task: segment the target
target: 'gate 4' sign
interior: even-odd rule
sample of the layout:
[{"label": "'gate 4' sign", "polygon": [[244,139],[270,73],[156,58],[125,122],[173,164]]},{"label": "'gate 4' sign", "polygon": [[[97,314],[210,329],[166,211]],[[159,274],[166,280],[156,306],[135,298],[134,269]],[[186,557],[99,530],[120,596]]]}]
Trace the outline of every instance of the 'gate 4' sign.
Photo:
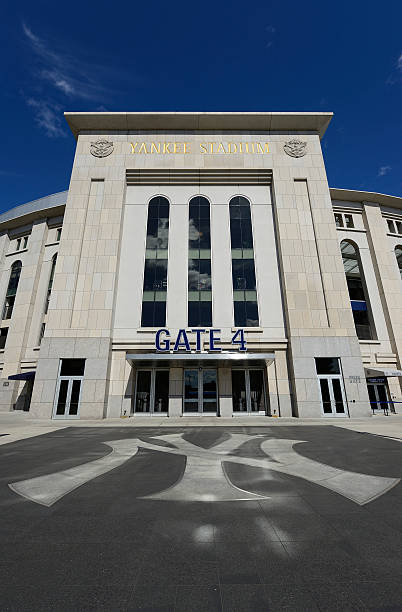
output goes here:
[{"label": "'gate 4' sign", "polygon": [[[222,352],[220,344],[221,340],[221,330],[213,328],[208,330],[202,329],[192,329],[187,332],[185,329],[179,329],[175,339],[172,338],[168,329],[163,328],[156,331],[155,342],[155,347],[158,352],[170,352],[172,347],[173,352],[180,352],[178,351],[190,352],[193,350],[200,353],[203,349],[203,340],[207,337],[209,352]],[[243,352],[247,351],[247,342],[246,342],[243,329],[239,329],[232,335],[231,342],[238,350]],[[195,334],[195,346],[191,347],[188,335],[189,332]]]}]

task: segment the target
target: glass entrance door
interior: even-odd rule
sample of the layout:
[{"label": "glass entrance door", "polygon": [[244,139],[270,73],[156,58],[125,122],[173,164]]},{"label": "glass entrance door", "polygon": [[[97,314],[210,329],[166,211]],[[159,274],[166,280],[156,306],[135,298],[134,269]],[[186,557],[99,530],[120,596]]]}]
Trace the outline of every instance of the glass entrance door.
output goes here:
[{"label": "glass entrance door", "polygon": [[154,414],[159,414],[163,415],[168,413],[169,388],[169,370],[139,370],[137,373],[136,390],[135,394],[134,411],[137,414],[149,415]]},{"label": "glass entrance door", "polygon": [[324,415],[333,416],[345,416],[346,412],[346,404],[343,386],[343,382],[341,378],[337,376],[325,376],[327,377],[320,376],[319,381],[320,387],[322,408]]},{"label": "glass entrance door", "polygon": [[183,412],[189,414],[198,414],[202,413],[217,414],[218,403],[217,396],[217,371],[214,369],[207,369],[199,368],[199,369],[184,370],[184,403]]},{"label": "glass entrance door", "polygon": [[60,364],[59,375],[57,385],[54,405],[53,418],[79,418],[79,410],[82,384],[85,366],[85,359],[61,359]]},{"label": "glass entrance door", "polygon": [[371,409],[376,409],[387,410],[390,405],[388,402],[388,396],[387,389],[385,384],[367,384],[368,391],[371,407]]},{"label": "glass entrance door", "polygon": [[264,381],[264,377],[263,370],[234,370],[232,372],[232,387],[233,409],[234,413],[243,413],[266,414],[266,407]]}]

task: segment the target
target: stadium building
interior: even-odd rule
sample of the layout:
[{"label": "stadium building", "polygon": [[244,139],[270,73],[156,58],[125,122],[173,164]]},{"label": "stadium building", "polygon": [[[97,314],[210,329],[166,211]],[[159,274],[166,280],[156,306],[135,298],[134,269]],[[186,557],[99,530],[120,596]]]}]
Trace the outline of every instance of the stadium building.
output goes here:
[{"label": "stadium building", "polygon": [[87,419],[126,416],[195,416],[362,417],[386,406],[393,412],[401,401],[402,313],[402,197],[328,187],[320,141],[333,115],[329,113],[66,113],[66,119],[77,141],[69,189],[16,207],[0,215],[0,307],[0,411],[29,410],[34,418]]}]

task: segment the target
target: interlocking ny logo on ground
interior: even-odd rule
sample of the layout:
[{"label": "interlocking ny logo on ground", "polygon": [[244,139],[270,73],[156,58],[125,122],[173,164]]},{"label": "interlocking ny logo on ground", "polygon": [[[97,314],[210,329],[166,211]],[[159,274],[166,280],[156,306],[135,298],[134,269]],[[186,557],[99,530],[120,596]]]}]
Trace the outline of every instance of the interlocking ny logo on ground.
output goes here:
[{"label": "interlocking ny logo on ground", "polygon": [[[18,494],[32,501],[49,507],[75,489],[127,462],[142,448],[158,452],[186,456],[186,463],[183,475],[173,486],[143,498],[174,501],[192,501],[207,502],[262,499],[271,497],[240,489],[232,483],[225,470],[225,463],[229,462],[247,466],[266,469],[301,478],[331,490],[361,505],[365,504],[384,494],[398,483],[399,479],[374,476],[339,469],[304,457],[294,450],[294,446],[305,441],[269,438],[264,435],[231,434],[229,438],[208,449],[202,448],[184,439],[182,434],[177,433],[152,437],[153,442],[148,442],[137,439],[128,439],[109,441],[104,443],[112,448],[112,452],[100,459],[69,469],[51,474],[9,484],[10,488]],[[244,444],[257,439],[265,457],[251,458],[232,454]],[[158,441],[169,444],[169,446],[161,446]]]}]

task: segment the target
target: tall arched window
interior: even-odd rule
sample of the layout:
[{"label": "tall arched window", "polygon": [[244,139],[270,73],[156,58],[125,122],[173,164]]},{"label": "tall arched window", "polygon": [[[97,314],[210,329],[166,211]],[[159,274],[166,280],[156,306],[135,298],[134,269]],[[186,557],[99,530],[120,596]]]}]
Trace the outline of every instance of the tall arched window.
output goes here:
[{"label": "tall arched window", "polygon": [[232,266],[232,274],[234,309],[234,325],[250,327],[259,325],[259,321],[255,274],[253,242],[250,203],[245,197],[237,196],[231,199],[229,207],[230,211],[230,223]]},{"label": "tall arched window", "polygon": [[198,196],[191,199],[189,206],[189,243],[188,266],[188,325],[193,327],[202,326],[208,327],[212,325],[211,245],[210,238],[210,202],[204,197]]},{"label": "tall arched window", "polygon": [[400,245],[399,245],[395,247],[395,253],[401,277],[402,280],[402,246]]},{"label": "tall arched window", "polygon": [[57,253],[52,257],[51,270],[49,280],[47,293],[46,298],[45,309],[44,314],[47,314],[48,310],[51,292],[52,288],[55,269],[57,258]]},{"label": "tall arched window", "polygon": [[358,247],[354,243],[345,240],[340,243],[344,267],[349,293],[356,331],[358,338],[364,340],[374,339],[374,328],[371,315],[369,302]]},{"label": "tall arched window", "polygon": [[141,327],[160,327],[166,324],[167,267],[168,263],[169,206],[169,202],[165,197],[159,196],[151,199],[148,206],[148,216],[145,261]]},{"label": "tall arched window", "polygon": [[11,270],[10,277],[6,294],[2,317],[4,319],[10,319],[14,308],[15,298],[19,282],[22,266],[21,261],[17,261],[12,264]]}]

